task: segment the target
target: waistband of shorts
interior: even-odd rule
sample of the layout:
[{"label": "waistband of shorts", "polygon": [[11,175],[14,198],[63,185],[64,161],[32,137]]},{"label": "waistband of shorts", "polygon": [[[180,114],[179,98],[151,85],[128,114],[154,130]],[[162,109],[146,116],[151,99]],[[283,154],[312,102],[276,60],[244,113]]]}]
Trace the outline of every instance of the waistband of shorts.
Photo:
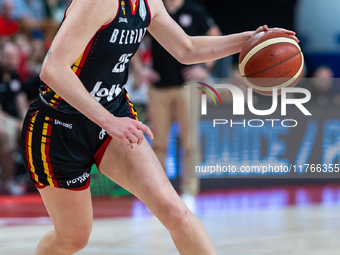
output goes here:
[{"label": "waistband of shorts", "polygon": [[37,101],[39,108],[49,115],[51,115],[51,117],[60,119],[61,120],[70,121],[68,122],[77,121],[82,121],[89,120],[86,116],[80,113],[81,114],[72,114],[60,111],[49,106],[44,103],[40,97],[40,95],[39,94]]}]

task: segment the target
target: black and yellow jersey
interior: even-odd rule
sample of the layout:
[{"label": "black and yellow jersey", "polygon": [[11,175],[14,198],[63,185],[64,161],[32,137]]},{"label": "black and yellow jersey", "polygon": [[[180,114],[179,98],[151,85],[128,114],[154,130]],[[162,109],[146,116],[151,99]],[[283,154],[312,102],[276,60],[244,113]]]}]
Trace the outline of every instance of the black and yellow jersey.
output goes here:
[{"label": "black and yellow jersey", "polygon": [[[110,106],[121,92],[128,79],[129,62],[137,50],[142,40],[151,21],[151,14],[147,0],[137,0],[134,6],[130,0],[119,0],[119,5],[116,16],[110,23],[101,27],[92,38],[78,60],[73,64],[72,69],[92,96],[106,108]],[[40,86],[40,92],[39,99],[49,106],[66,113],[79,113],[76,109],[71,106],[49,87],[47,83]]]}]

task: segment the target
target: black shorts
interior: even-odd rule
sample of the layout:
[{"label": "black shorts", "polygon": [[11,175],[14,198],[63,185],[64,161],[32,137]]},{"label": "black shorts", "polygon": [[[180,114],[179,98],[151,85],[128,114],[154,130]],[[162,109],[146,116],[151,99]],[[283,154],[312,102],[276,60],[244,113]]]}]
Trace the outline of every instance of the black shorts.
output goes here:
[{"label": "black shorts", "polygon": [[[72,114],[67,114],[56,110],[46,105],[39,99],[30,106],[24,121],[21,142],[23,156],[24,162],[32,180],[39,189],[48,186],[62,188],[80,190],[86,189],[90,183],[90,172],[93,164],[99,165],[105,151],[112,138],[103,129],[83,115]],[[120,117],[129,117],[137,120],[137,114],[132,105],[125,90],[106,108],[115,116]]]}]

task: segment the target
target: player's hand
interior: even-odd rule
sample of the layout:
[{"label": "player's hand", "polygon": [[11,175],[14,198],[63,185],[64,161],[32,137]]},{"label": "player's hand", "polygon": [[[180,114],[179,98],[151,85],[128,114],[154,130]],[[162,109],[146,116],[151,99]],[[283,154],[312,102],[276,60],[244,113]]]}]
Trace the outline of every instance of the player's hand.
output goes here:
[{"label": "player's hand", "polygon": [[301,41],[296,37],[296,33],[293,31],[281,28],[280,28],[274,27],[276,28],[271,28],[268,30],[276,32],[280,32],[284,33],[288,35],[292,38],[297,42],[299,43]]},{"label": "player's hand", "polygon": [[132,119],[127,117],[114,117],[113,115],[113,118],[108,128],[104,128],[109,135],[124,142],[128,147],[133,148],[133,144],[137,144],[139,145],[143,142],[144,138],[143,132],[144,132],[148,135],[150,139],[154,138],[153,134],[149,128],[141,122]]},{"label": "player's hand", "polygon": [[256,30],[253,35],[257,34],[261,32],[265,32],[265,33],[269,31],[285,33],[297,42],[299,43],[301,41],[296,37],[296,33],[293,31],[282,28],[276,28],[278,27],[272,28],[268,28],[268,26],[267,25],[263,25]]},{"label": "player's hand", "polygon": [[253,35],[257,34],[261,32],[267,32],[269,29],[267,25],[262,25],[264,26],[260,26],[256,31],[254,31]]},{"label": "player's hand", "polygon": [[182,70],[182,74],[183,78],[185,81],[189,81],[191,79],[206,79],[209,75],[209,74],[208,70],[200,65],[194,65],[196,66],[187,67],[183,69]]},{"label": "player's hand", "polygon": [[146,84],[151,86],[160,81],[160,76],[158,72],[151,68],[146,66],[142,67],[137,70],[136,71],[135,79],[139,84],[146,83]]}]

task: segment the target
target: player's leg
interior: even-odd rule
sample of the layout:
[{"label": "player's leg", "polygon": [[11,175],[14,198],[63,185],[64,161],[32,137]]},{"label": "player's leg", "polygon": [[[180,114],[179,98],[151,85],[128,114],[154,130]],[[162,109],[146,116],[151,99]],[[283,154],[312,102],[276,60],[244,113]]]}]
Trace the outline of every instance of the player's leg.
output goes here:
[{"label": "player's leg", "polygon": [[47,210],[54,224],[54,230],[50,231],[42,238],[37,247],[35,255],[71,255],[84,248],[87,244],[92,228],[92,223],[93,215],[91,199],[90,188],[82,191],[75,191],[49,187],[49,186],[39,190]]},{"label": "player's leg", "polygon": [[198,143],[198,128],[199,112],[198,95],[191,95],[196,98],[190,98],[190,89],[189,85],[185,88],[181,88],[177,90],[176,103],[176,118],[180,125],[180,139],[181,145],[184,151],[184,167],[182,175],[181,188],[181,192],[185,195],[187,194],[192,196],[196,196],[199,190],[199,180],[196,176],[193,168],[191,164],[195,165],[199,165],[200,153]]},{"label": "player's leg", "polygon": [[116,139],[112,139],[105,153],[99,166],[100,171],[112,180],[131,192],[143,202],[152,211],[169,231],[177,248],[181,255],[212,255],[216,254],[211,242],[204,228],[197,218],[190,212],[171,185],[159,161],[146,140],[140,146],[134,145],[133,149],[129,148],[122,142]]},{"label": "player's leg", "polygon": [[[71,117],[60,113],[56,116],[54,116],[57,112],[48,113],[50,107],[39,105],[35,103],[31,105],[25,118],[21,140],[21,144],[24,162],[31,178],[38,187],[46,187],[39,190],[45,205],[54,225],[54,229],[45,235],[37,246],[36,255],[71,255],[85,247],[88,241],[92,228],[92,209],[90,189],[87,188],[89,183],[88,174],[92,166],[92,155],[95,149],[97,140],[92,138],[99,138],[97,132],[99,128],[88,120],[80,119],[81,117],[75,115]],[[56,125],[54,119],[69,124],[68,129],[63,125]]]},{"label": "player's leg", "polygon": [[167,151],[168,135],[170,126],[172,121],[171,117],[172,109],[171,104],[172,98],[172,94],[170,89],[165,89],[149,88],[149,95],[148,112],[151,124],[151,128],[155,138],[152,142],[153,149],[162,165],[165,171],[165,160]]}]

